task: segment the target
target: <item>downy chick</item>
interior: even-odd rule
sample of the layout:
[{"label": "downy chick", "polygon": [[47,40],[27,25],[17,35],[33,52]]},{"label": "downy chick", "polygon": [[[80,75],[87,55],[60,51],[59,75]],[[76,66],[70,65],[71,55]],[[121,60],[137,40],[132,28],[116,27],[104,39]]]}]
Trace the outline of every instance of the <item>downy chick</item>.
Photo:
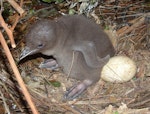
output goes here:
[{"label": "downy chick", "polygon": [[[52,60],[43,62],[40,66],[41,67],[54,69],[58,66],[63,68],[64,73],[66,74],[70,73],[70,77],[75,78],[82,81],[77,85],[75,85],[68,90],[65,95],[65,99],[73,99],[79,96],[83,91],[87,89],[87,87],[97,82],[100,78],[100,74],[102,67],[106,64],[110,57],[114,55],[115,51],[111,42],[108,37],[99,26],[92,21],[82,16],[76,15],[73,16],[62,16],[62,17],[55,20],[43,20],[39,21],[32,25],[29,31],[26,36],[26,44],[25,48],[20,57],[20,60],[26,57],[27,56],[32,55],[36,53],[41,53],[45,55],[52,56],[57,60]],[[72,63],[72,68],[71,66]]]}]

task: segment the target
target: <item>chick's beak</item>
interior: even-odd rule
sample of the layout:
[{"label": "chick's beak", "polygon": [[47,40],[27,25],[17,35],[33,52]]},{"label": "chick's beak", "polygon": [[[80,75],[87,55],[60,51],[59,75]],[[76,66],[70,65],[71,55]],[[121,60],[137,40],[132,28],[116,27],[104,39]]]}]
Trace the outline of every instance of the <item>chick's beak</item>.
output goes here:
[{"label": "chick's beak", "polygon": [[20,56],[19,61],[23,59],[29,55],[31,55],[37,52],[38,50],[39,49],[35,49],[31,50],[29,47],[25,47]]}]

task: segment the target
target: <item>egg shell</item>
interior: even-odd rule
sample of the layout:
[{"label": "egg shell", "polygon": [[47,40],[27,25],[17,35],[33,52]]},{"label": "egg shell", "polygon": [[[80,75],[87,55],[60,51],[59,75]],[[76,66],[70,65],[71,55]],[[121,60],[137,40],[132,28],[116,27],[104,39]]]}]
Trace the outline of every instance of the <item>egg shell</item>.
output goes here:
[{"label": "egg shell", "polygon": [[111,58],[110,59],[107,63],[103,68],[101,72],[101,77],[104,81],[113,82],[120,83],[125,82],[130,80],[135,76],[137,69],[136,65],[134,61],[128,57],[124,56],[115,56]]}]

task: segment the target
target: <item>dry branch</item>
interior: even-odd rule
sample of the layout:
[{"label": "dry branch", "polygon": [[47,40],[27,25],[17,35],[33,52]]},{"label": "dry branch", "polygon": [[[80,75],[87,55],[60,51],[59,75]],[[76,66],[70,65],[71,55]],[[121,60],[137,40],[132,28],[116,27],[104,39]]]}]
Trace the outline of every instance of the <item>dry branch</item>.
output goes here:
[{"label": "dry branch", "polygon": [[[3,18],[1,14],[0,15],[0,23],[1,25],[5,30],[10,40],[12,47],[15,48],[16,46],[13,35],[13,31],[17,24],[20,17],[21,16],[17,15],[14,23],[10,29],[8,27]],[[25,11],[21,8],[23,4],[23,0],[21,0],[20,5],[20,6],[13,0],[7,0],[14,8],[15,9],[16,9],[18,13],[22,16],[23,15]]]},{"label": "dry branch", "polygon": [[20,86],[25,97],[29,105],[30,106],[33,113],[34,114],[39,114],[33,102],[32,101],[31,97],[22,79],[18,69],[12,56],[10,51],[4,38],[1,32],[0,33],[0,41],[2,46],[4,50],[8,60],[10,64],[13,69],[13,71],[15,75],[19,85]]},{"label": "dry branch", "polygon": [[20,15],[24,15],[23,14],[25,11],[13,0],[7,0],[13,7]]},{"label": "dry branch", "polygon": [[144,15],[139,19],[139,17],[137,22],[137,19],[133,20],[134,21],[136,20],[135,24],[134,22],[133,25],[129,27],[126,26],[117,31],[117,33],[119,36],[120,37],[124,36],[126,34],[130,33],[130,32],[138,27],[144,23],[145,19],[146,16],[150,15],[150,13],[148,13]]},{"label": "dry branch", "polygon": [[10,40],[12,47],[15,48],[16,46],[13,35],[12,31],[9,29],[3,18],[1,14],[0,15],[0,23],[1,25],[5,30]]},{"label": "dry branch", "polygon": [[7,105],[6,100],[4,97],[4,96],[1,90],[0,91],[1,97],[3,101],[4,105],[5,108],[7,113],[10,114],[9,106]]},{"label": "dry branch", "polygon": [[[20,18],[21,17],[23,16],[18,14],[17,13],[15,21],[10,29],[12,30],[10,31],[13,31],[17,24]],[[23,5],[23,0],[21,0],[20,3],[20,7],[24,6]]]},{"label": "dry branch", "polygon": [[[145,18],[143,17],[138,22],[133,24],[131,27],[128,27],[126,28],[126,27],[124,27],[125,30],[123,30],[124,32],[122,32],[122,33],[119,31],[117,33],[121,33],[121,34],[118,34],[119,35],[119,37],[121,37],[124,36],[126,34],[130,33],[133,30],[140,26],[140,25],[144,23]],[[121,29],[122,30],[122,29]]]}]

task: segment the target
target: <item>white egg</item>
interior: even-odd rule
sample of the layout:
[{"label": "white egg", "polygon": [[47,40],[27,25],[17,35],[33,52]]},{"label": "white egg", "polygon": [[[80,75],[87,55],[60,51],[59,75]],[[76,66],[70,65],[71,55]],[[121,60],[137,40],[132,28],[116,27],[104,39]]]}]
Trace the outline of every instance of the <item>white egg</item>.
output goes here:
[{"label": "white egg", "polygon": [[101,78],[106,81],[110,82],[114,82],[118,83],[125,82],[130,80],[135,76],[137,69],[135,62],[128,57],[124,56],[115,56],[111,58],[110,59],[108,62],[103,68],[101,72]]}]

